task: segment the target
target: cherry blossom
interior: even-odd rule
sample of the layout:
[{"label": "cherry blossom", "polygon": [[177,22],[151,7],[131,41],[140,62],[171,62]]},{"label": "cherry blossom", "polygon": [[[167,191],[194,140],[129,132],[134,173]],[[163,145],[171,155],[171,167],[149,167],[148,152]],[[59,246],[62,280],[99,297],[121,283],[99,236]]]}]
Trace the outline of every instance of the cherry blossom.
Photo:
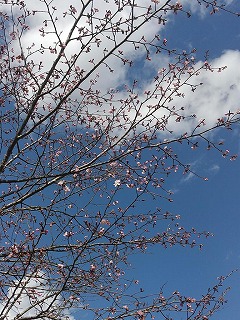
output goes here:
[{"label": "cherry blossom", "polygon": [[1,1],[0,26],[0,71],[1,136],[0,143],[1,202],[0,267],[0,319],[38,319],[75,320],[71,312],[77,310],[79,319],[84,312],[94,319],[116,320],[125,318],[142,320],[160,317],[167,319],[181,317],[187,320],[207,319],[218,310],[225,301],[224,281],[229,277],[219,278],[214,286],[198,297],[186,296],[177,291],[167,294],[161,291],[147,294],[140,280],[134,280],[129,275],[131,255],[149,253],[154,246],[162,250],[174,247],[201,249],[211,234],[207,231],[200,232],[193,228],[185,228],[181,221],[182,212],[171,212],[174,195],[168,180],[196,177],[201,181],[208,179],[195,171],[194,165],[185,162],[184,151],[190,151],[194,160],[199,149],[217,151],[223,161],[234,160],[238,157],[223,140],[217,141],[214,129],[231,134],[231,130],[240,119],[238,107],[226,106],[224,110],[219,109],[214,119],[210,119],[210,113],[202,114],[196,107],[193,111],[186,101],[195,101],[204,86],[204,79],[222,76],[229,69],[207,56],[198,61],[195,48],[188,51],[171,48],[171,39],[163,37],[165,27],[170,19],[177,19],[180,12],[182,19],[190,17],[192,5],[211,14],[226,10],[219,1],[192,0],[191,5],[187,1],[157,0],[131,0],[43,1],[39,0],[11,1]]},{"label": "cherry blossom", "polygon": [[116,187],[120,186],[121,184],[121,180],[117,179],[119,180],[115,180],[114,185]]}]

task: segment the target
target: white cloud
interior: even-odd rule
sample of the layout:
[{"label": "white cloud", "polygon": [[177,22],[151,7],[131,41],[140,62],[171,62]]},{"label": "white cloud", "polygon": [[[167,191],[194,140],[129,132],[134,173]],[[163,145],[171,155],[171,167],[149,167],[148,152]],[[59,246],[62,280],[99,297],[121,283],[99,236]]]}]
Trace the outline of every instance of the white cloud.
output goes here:
[{"label": "white cloud", "polygon": [[[205,156],[204,156],[199,159],[194,161],[194,162],[189,165],[189,172],[185,173],[184,174],[180,181],[180,183],[183,183],[188,182],[194,178],[199,177],[200,177],[206,181],[212,176],[218,173],[220,169],[220,167],[218,164],[214,164],[210,165],[206,162],[205,161]],[[198,168],[204,168],[202,169],[204,170],[200,176],[198,172],[201,170]],[[206,166],[207,163],[207,168]],[[205,168],[204,166],[205,164]]]},{"label": "white cloud", "polygon": [[209,167],[209,171],[213,173],[217,173],[220,169],[220,166],[216,164],[213,165]]},{"label": "white cloud", "polygon": [[[219,73],[217,72],[202,71],[200,75],[196,78],[195,82],[201,82],[204,84],[197,89],[194,93],[191,93],[191,89],[185,87],[185,98],[178,105],[185,107],[186,116],[193,113],[197,115],[197,119],[206,119],[206,126],[210,127],[216,124],[218,118],[220,118],[226,114],[230,110],[234,112],[240,110],[240,66],[240,51],[226,51],[218,58],[210,62],[213,68],[220,68],[226,66],[228,68]],[[192,130],[197,123],[195,120],[190,122],[184,123],[189,129],[185,131]],[[199,67],[202,62],[198,62]]]},{"label": "white cloud", "polygon": [[[83,15],[78,22],[71,36],[71,40],[64,52],[65,55],[58,64],[56,69],[66,71],[68,67],[66,60],[70,61],[73,56],[78,54],[84,44],[89,46],[89,51],[86,47],[77,60],[76,65],[88,72],[104,57],[104,55],[114,47],[115,43],[119,43],[126,37],[128,26],[124,21],[129,19],[131,12],[131,6],[127,5],[123,5],[123,10],[118,10],[118,4],[114,1],[101,1],[101,5],[96,1],[93,0],[87,7]],[[67,40],[70,31],[75,23],[75,19],[82,10],[82,2],[77,0],[61,2],[60,6],[57,0],[51,1],[49,7],[42,1],[36,1],[26,0],[25,4],[29,11],[35,13],[27,18],[26,22],[29,26],[29,30],[25,30],[21,36],[21,49],[18,42],[13,42],[13,48],[16,55],[20,55],[22,50],[28,58],[38,65],[40,61],[42,62],[41,69],[42,74],[50,69],[55,59],[61,48],[60,41],[64,44]],[[117,86],[125,81],[126,71],[121,60],[111,55],[106,61],[115,73],[110,73],[105,65],[101,65],[93,75],[97,72],[105,75],[104,79],[100,83],[99,87],[104,90]],[[112,21],[113,24],[120,21],[120,30],[116,32],[114,42],[110,24],[107,27],[109,31],[98,32],[97,26],[105,19],[106,12],[111,12],[116,15]],[[134,39],[140,40],[143,35],[147,39],[152,39],[161,28],[154,19],[149,21],[147,28],[141,29],[134,34]],[[145,12],[150,3],[150,0],[141,0],[141,6],[136,6],[134,15],[139,17],[133,24],[140,25],[144,19],[141,15]],[[135,51],[132,44],[126,42],[121,48],[128,57],[136,57],[142,54],[142,49]],[[3,5],[3,10],[9,13],[12,9],[15,17],[22,13],[17,7],[10,4]],[[94,11],[92,27],[89,25],[87,15],[92,10]],[[73,16],[69,15],[70,6],[74,7],[77,11]],[[91,30],[96,34],[91,40]],[[56,49],[56,53],[50,53],[51,49]],[[38,78],[39,84],[45,78]],[[86,86],[90,85],[88,81]],[[50,18],[51,13],[52,22]]]},{"label": "white cloud", "polygon": [[41,317],[41,313],[48,310],[49,305],[51,305],[51,311],[56,315],[56,319],[67,320],[74,320],[74,318],[66,309],[61,312],[63,304],[63,301],[60,295],[56,295],[49,286],[44,278],[44,274],[40,272],[37,274],[33,274],[25,276],[21,281],[19,280],[14,281],[9,289],[6,301],[0,304],[0,318],[4,316],[4,320],[14,320],[17,316],[21,315],[21,318],[32,319],[30,318],[39,315],[38,319],[42,320],[47,318],[45,316]]},{"label": "white cloud", "polygon": [[[193,86],[203,82],[193,93],[190,85],[183,86],[180,91],[185,97],[180,97],[174,96],[172,102],[165,102],[164,106],[160,108],[155,114],[156,118],[160,119],[164,114],[168,116],[170,111],[166,111],[165,107],[170,108],[174,106],[177,111],[184,107],[184,111],[179,111],[183,118],[180,122],[176,122],[176,117],[170,117],[168,120],[168,129],[173,131],[175,135],[180,135],[186,132],[191,133],[197,126],[200,120],[204,120],[205,125],[201,127],[202,131],[217,124],[219,118],[221,118],[231,110],[231,112],[238,112],[240,108],[240,51],[229,50],[224,52],[223,52],[221,56],[209,62],[209,63],[215,70],[214,72],[203,70],[196,76],[189,80],[189,81]],[[151,91],[154,89],[154,83],[149,83],[144,90]],[[156,105],[156,100],[151,98],[147,103],[147,105]],[[196,63],[195,70],[205,63],[201,61]],[[228,67],[224,70],[218,73],[218,69],[225,66]],[[138,100],[143,100],[145,96],[141,95]],[[189,115],[196,115],[196,117],[189,117]],[[146,110],[144,114],[148,114]],[[184,79],[183,75],[182,82]]]},{"label": "white cloud", "polygon": [[[187,0],[181,0],[181,2],[185,9],[188,8],[192,14],[196,14],[200,16],[203,20],[212,10],[212,6],[207,4],[208,3],[203,3],[203,2],[199,5],[197,1]],[[225,5],[225,9],[230,10],[229,6],[234,3],[235,0],[222,0],[220,4],[220,0],[219,3],[216,2],[216,8],[218,4],[220,6],[222,5]]]},{"label": "white cloud", "polygon": [[[202,71],[197,77],[192,78],[190,82],[194,85],[202,82],[203,84],[193,93],[190,86],[182,86],[181,91],[185,98],[174,97],[172,102],[165,101],[164,105],[159,105],[158,110],[154,112],[154,117],[150,114],[148,106],[155,106],[160,102],[153,98],[146,101],[145,91],[152,91],[155,87],[155,83],[142,76],[138,97],[141,105],[139,112],[143,115],[137,117],[140,122],[141,117],[147,116],[152,126],[157,119],[168,118],[169,114],[165,107],[170,108],[174,105],[176,109],[184,108],[181,114],[185,119],[179,122],[175,121],[177,117],[169,117],[168,122],[168,129],[179,135],[185,132],[191,133],[198,124],[200,119],[206,119],[206,128],[213,126],[217,120],[230,110],[235,112],[239,109],[240,93],[240,51],[224,51],[221,56],[209,62],[215,69],[226,65],[227,69],[221,72]],[[70,3],[79,12],[82,6],[80,1],[75,0],[70,2],[65,1],[59,6],[56,0],[52,1],[49,8],[58,32],[58,38],[54,33],[53,23],[47,20],[44,37],[40,36],[39,30],[43,27],[47,14],[45,4],[41,1],[26,0],[25,2],[30,11],[36,10],[36,14],[28,17],[27,21],[31,28],[24,32],[21,38],[22,48],[26,54],[34,42],[34,46],[29,51],[29,60],[33,60],[37,66],[41,60],[44,68],[37,72],[39,82],[43,81],[45,75],[41,78],[40,73],[44,74],[50,69],[57,54],[50,53],[49,47],[56,48],[58,53],[60,49],[59,38],[64,43],[69,32],[75,21],[74,17],[68,15],[63,19],[64,12],[69,12]],[[90,79],[99,74],[98,82],[93,89],[100,89],[102,96],[111,88],[116,88],[128,82],[128,73],[122,61],[113,56],[106,60],[110,67],[114,69],[113,73],[108,72],[106,66],[102,65],[82,84],[82,88],[88,88]],[[108,51],[113,48],[114,42],[107,38],[107,34],[98,33],[91,43],[91,49],[88,53],[84,52],[79,56],[75,65],[87,72],[104,56],[104,48]],[[81,50],[81,45],[89,42],[89,26],[87,22],[88,18],[84,15],[78,23],[78,28],[85,28],[86,32],[85,36],[81,32],[82,41],[77,40],[80,31],[74,30],[72,40],[65,51],[66,56],[68,61]],[[98,2],[94,0],[92,8],[96,7],[95,18],[104,17],[107,10],[116,11],[117,5],[114,1],[102,2],[100,7]],[[163,55],[155,56],[149,66],[144,59],[145,69],[151,69],[157,73],[159,67],[167,66],[172,59]],[[152,19],[144,30],[134,35],[135,39],[140,39],[143,31],[146,38],[151,39],[155,33],[161,32],[161,27]],[[134,59],[143,57],[144,50],[135,51],[132,45],[128,43],[123,46],[126,56]],[[121,91],[114,96],[116,101],[114,107],[119,110],[123,105],[118,101],[128,98],[126,92]],[[127,6],[116,14],[115,21],[127,19],[131,9]],[[55,68],[59,71],[63,69],[60,78],[68,68],[64,56]],[[64,93],[67,87],[74,79],[73,75],[68,78],[65,88],[56,88],[52,93]],[[99,107],[86,101],[86,108],[91,113],[100,112]],[[131,107],[128,112],[129,122],[136,116],[137,108]],[[198,7],[188,0],[183,2],[195,12]],[[46,95],[43,104],[54,102],[51,95]],[[118,44],[124,37],[124,30],[115,37]],[[105,103],[106,112],[104,117],[108,117],[111,106]],[[141,0],[142,7],[149,4],[150,0]],[[77,90],[72,96],[73,101],[80,96]],[[196,69],[204,63],[200,60],[196,65]],[[9,12],[11,6],[7,5],[3,7]],[[142,13],[140,6],[137,10],[136,15]],[[189,118],[189,114],[195,114],[197,118]],[[124,119],[122,111],[119,124]],[[17,52],[18,48],[16,43],[13,49]],[[160,132],[161,136],[165,136],[166,132]],[[42,52],[38,51],[41,47],[45,48]],[[135,22],[141,24],[141,18]],[[134,73],[134,68],[129,71]],[[57,10],[53,9],[55,5]],[[123,29],[127,27],[123,25]]]},{"label": "white cloud", "polygon": [[186,174],[181,180],[181,182],[187,182],[193,179],[195,176],[193,172],[190,172]]}]

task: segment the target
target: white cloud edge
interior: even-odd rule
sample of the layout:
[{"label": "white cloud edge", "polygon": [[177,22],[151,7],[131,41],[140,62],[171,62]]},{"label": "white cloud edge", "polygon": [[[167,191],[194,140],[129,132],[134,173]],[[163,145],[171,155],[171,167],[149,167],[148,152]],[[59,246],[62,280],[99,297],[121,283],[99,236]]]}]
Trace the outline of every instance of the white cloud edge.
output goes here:
[{"label": "white cloud edge", "polygon": [[[55,301],[55,296],[51,297],[51,288],[44,279],[44,272],[39,272],[36,274],[32,274],[26,275],[21,281],[16,279],[13,283],[15,286],[9,287],[6,299],[6,303],[2,302],[0,304],[0,312],[5,316],[5,320],[15,320],[17,315],[23,313],[23,317],[33,317],[39,314],[39,312],[47,309],[49,304],[53,303],[55,309],[61,309],[62,300],[61,299],[61,294]],[[61,320],[75,320],[74,316],[70,312],[67,308],[61,314]],[[5,309],[9,302],[13,304],[8,313],[4,313]],[[33,300],[35,304],[36,302],[36,307],[32,306]],[[31,295],[34,296],[35,300]],[[39,318],[40,320],[43,318]]]}]

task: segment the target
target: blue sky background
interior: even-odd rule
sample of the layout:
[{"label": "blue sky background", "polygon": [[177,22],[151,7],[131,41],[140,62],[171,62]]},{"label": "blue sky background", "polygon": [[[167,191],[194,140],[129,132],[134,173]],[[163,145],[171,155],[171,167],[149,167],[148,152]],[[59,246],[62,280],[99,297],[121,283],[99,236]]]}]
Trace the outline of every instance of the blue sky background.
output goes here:
[{"label": "blue sky background", "polygon": [[[188,20],[184,14],[179,14],[168,24],[166,29],[164,29],[163,34],[165,34],[168,39],[169,45],[178,48],[184,49],[197,48],[197,55],[198,59],[202,59],[206,52],[208,50],[211,58],[216,58],[225,50],[233,49],[239,50],[240,29],[239,24],[239,18],[227,12],[220,12],[211,16],[208,12],[204,17],[198,14],[193,14]],[[236,3],[235,9],[237,6],[237,1]]]},{"label": "blue sky background", "polygon": [[[132,260],[133,264],[134,276],[140,279],[146,293],[155,293],[162,285],[168,293],[177,290],[188,296],[201,296],[208,288],[215,283],[218,276],[227,275],[233,270],[240,267],[240,214],[239,210],[240,188],[240,170],[239,160],[233,161],[224,158],[215,150],[207,151],[204,146],[195,151],[181,146],[178,151],[181,158],[185,158],[187,163],[195,163],[194,167],[197,173],[203,176],[207,176],[209,180],[205,181],[195,177],[188,180],[183,176],[178,175],[169,177],[168,183],[169,189],[175,191],[172,204],[166,201],[166,208],[172,212],[181,215],[181,223],[187,227],[196,227],[199,232],[203,230],[212,232],[214,236],[207,239],[202,250],[186,248],[175,247],[168,249],[157,248],[149,250],[149,254],[136,256]],[[240,19],[224,12],[211,16],[208,13],[205,17],[195,14],[189,19],[184,16],[179,15],[169,23],[162,33],[163,37],[167,37],[169,47],[187,49],[197,48],[196,58],[203,60],[207,49],[211,58],[217,58],[226,50],[240,50]],[[226,286],[231,286],[231,291],[227,294],[228,303],[211,318],[218,320],[234,320],[240,318],[240,273],[236,271],[226,282]],[[238,155],[240,150],[239,127],[237,126],[230,134],[223,131],[215,133],[214,140],[227,139],[225,147]],[[240,73],[240,67],[236,64],[236,73]],[[237,6],[236,0],[231,6]]]},{"label": "blue sky background", "polygon": [[[141,278],[144,276],[143,284],[147,292],[153,292],[158,288],[165,284],[164,288],[168,293],[177,290],[188,296],[201,296],[209,286],[214,285],[217,277],[223,275],[227,275],[234,269],[239,268],[240,260],[240,249],[239,245],[240,239],[239,226],[240,222],[239,211],[239,183],[240,179],[239,162],[232,162],[213,152],[205,152],[202,148],[198,152],[188,151],[196,155],[191,154],[198,162],[198,172],[208,176],[209,181],[204,181],[194,177],[186,181],[178,177],[172,181],[172,189],[175,190],[174,201],[165,205],[172,213],[181,214],[181,223],[187,228],[196,227],[199,232],[203,230],[212,232],[214,236],[208,238],[205,242],[203,239],[204,246],[202,250],[195,248],[181,248],[177,246],[169,249],[155,249],[152,254],[140,256],[132,263],[141,265],[141,267],[134,269],[135,276]],[[216,314],[213,318],[220,320],[229,319],[233,320],[238,318],[240,314],[239,305],[240,291],[239,293],[240,284],[239,271],[226,281],[226,285],[232,287],[228,297],[229,302],[224,307],[222,311]],[[230,140],[231,147],[236,149],[240,148],[237,135]]]}]

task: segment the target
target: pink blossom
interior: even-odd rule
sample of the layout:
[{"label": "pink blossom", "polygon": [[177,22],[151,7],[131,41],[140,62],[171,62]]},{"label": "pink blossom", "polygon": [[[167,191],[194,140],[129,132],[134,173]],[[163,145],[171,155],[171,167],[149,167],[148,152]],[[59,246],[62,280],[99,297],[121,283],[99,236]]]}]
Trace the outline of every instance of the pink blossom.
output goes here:
[{"label": "pink blossom", "polygon": [[70,192],[70,188],[67,186],[65,181],[63,180],[62,180],[58,182],[58,185],[62,187],[62,189],[66,192]]},{"label": "pink blossom", "polygon": [[74,236],[74,232],[70,231],[66,231],[63,235],[63,236],[68,238],[72,236],[73,234]]},{"label": "pink blossom", "polygon": [[222,155],[224,158],[228,155],[229,151],[230,150],[224,150],[226,151],[222,153]]},{"label": "pink blossom", "polygon": [[116,187],[120,186],[121,185],[121,181],[119,180],[115,180],[114,185]]},{"label": "pink blossom", "polygon": [[90,266],[90,272],[95,272],[96,268],[96,265],[92,264]]},{"label": "pink blossom", "polygon": [[101,224],[110,225],[111,224],[109,220],[105,219],[102,219],[101,222]]},{"label": "pink blossom", "polygon": [[63,185],[63,190],[66,192],[70,192],[70,188],[66,185],[64,187]]},{"label": "pink blossom", "polygon": [[236,155],[232,155],[234,156],[231,156],[230,160],[232,161],[236,160],[238,156]]}]

